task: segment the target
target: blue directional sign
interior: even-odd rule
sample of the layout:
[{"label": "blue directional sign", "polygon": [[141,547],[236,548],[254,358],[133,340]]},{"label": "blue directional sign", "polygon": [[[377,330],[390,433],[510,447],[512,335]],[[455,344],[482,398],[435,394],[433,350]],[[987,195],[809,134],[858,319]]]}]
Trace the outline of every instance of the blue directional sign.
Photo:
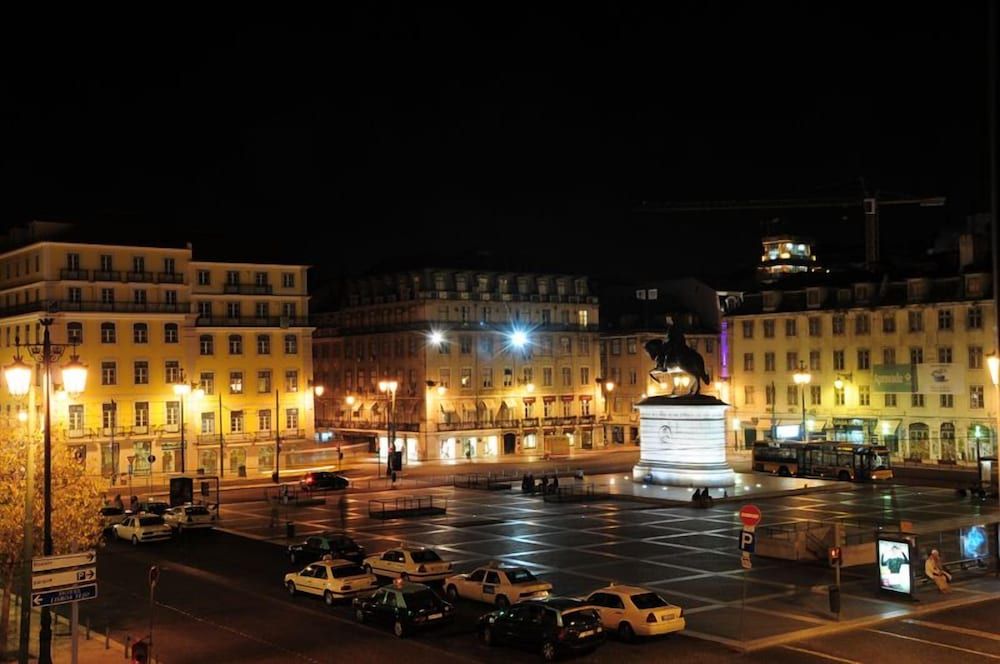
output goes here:
[{"label": "blue directional sign", "polygon": [[740,537],[740,550],[750,553],[753,553],[755,549],[755,532],[748,530],[743,530]]},{"label": "blue directional sign", "polygon": [[96,598],[98,594],[96,582],[75,587],[62,589],[41,591],[32,593],[32,607],[49,606]]}]

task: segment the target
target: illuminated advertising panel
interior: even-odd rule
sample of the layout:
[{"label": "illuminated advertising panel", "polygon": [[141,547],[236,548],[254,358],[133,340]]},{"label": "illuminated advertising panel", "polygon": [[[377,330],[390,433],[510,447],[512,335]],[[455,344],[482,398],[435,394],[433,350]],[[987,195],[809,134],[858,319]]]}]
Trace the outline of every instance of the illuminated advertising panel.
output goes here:
[{"label": "illuminated advertising panel", "polygon": [[911,595],[913,585],[912,548],[910,542],[904,538],[879,535],[877,542],[877,557],[880,587],[884,590],[907,595]]},{"label": "illuminated advertising panel", "polygon": [[989,552],[989,546],[987,538],[986,526],[973,526],[971,527],[962,529],[960,537],[962,557],[964,559],[987,559]]}]

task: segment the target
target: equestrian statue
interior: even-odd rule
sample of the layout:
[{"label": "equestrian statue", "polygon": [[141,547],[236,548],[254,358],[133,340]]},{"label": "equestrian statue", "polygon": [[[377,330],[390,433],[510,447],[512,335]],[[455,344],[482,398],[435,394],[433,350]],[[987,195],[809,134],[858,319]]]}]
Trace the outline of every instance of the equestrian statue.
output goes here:
[{"label": "equestrian statue", "polygon": [[667,373],[687,373],[695,379],[687,394],[700,394],[701,382],[710,383],[710,378],[705,368],[704,360],[698,352],[687,345],[681,328],[669,321],[669,325],[665,340],[652,340],[646,343],[644,347],[650,358],[656,362],[656,368],[650,372],[650,376],[659,383],[660,381],[656,374]]}]

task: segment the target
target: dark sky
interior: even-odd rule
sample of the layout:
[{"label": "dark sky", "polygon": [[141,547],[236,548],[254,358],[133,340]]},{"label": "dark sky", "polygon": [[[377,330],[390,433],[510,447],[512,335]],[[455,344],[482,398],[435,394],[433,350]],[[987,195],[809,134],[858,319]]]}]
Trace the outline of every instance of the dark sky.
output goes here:
[{"label": "dark sky", "polygon": [[765,3],[665,2],[646,8],[577,4],[402,6],[352,11],[348,2],[325,14],[273,17],[255,23],[234,14],[224,23],[163,19],[6,22],[0,40],[4,65],[0,85],[0,208],[5,226],[38,217],[192,239],[200,253],[316,263],[328,274],[355,273],[383,266],[481,256],[516,267],[548,267],[620,277],[720,273],[757,260],[763,219],[781,216],[777,230],[813,233],[830,252],[862,253],[861,211],[832,210],[660,217],[632,213],[638,202],[790,197],[859,196],[861,177],[872,191],[950,197],[946,210],[895,209],[884,214],[884,244],[932,236],[938,225],[987,208],[986,3]]}]

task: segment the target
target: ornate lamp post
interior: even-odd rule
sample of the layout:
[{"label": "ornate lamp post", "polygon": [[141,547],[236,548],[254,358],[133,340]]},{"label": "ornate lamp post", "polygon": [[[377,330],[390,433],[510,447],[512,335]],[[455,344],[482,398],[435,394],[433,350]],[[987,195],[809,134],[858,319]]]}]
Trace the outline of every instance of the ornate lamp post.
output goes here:
[{"label": "ornate lamp post", "polygon": [[380,381],[378,385],[380,392],[387,395],[387,475],[391,475],[393,468],[392,455],[395,451],[395,402],[398,385],[397,381],[393,380],[387,381]]},{"label": "ornate lamp post", "polygon": [[[196,396],[200,397],[203,393],[197,383],[187,383],[183,369],[180,372],[180,381],[173,385],[174,394],[179,397],[180,405],[180,473],[186,472],[186,436],[185,413],[185,401],[187,396],[193,392]],[[219,462],[220,476],[222,476],[223,462],[222,456],[223,451],[220,444],[220,458]]]},{"label": "ornate lamp post", "polygon": [[[51,342],[50,329],[53,318],[44,318],[39,321],[44,330],[42,344],[21,344],[19,336],[15,337],[15,359],[4,370],[10,394],[14,397],[23,397],[28,394],[31,384],[31,368],[21,359],[20,351],[23,347],[31,358],[43,366],[45,417],[44,423],[43,536],[43,554],[48,557],[54,553],[51,529],[51,366],[59,361],[67,348],[72,348],[70,362],[62,368],[64,385],[69,394],[81,394],[85,387],[87,370],[75,353],[75,344],[55,344]],[[30,503],[34,492],[33,479],[33,460],[29,444],[26,502],[25,565],[26,590],[22,597],[22,617],[21,650],[23,661],[27,662],[27,643],[30,615],[30,575],[33,544],[32,537],[33,517]],[[39,640],[39,664],[52,664],[51,651],[52,634],[50,609],[46,606],[41,609]],[[25,606],[29,612],[24,615]]]},{"label": "ornate lamp post", "polygon": [[811,381],[812,376],[806,368],[803,362],[800,361],[798,370],[793,375],[793,381],[799,388],[801,396],[802,411],[801,428],[801,438],[804,442],[807,438],[806,430],[805,407],[805,388]]}]

